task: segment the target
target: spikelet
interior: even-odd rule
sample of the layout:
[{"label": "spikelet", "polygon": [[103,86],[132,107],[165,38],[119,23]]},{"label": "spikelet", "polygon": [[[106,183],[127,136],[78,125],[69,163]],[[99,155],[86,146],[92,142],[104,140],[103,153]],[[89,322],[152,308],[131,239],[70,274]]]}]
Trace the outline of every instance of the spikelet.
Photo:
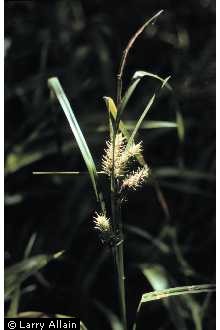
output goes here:
[{"label": "spikelet", "polygon": [[149,176],[149,168],[145,167],[146,168],[139,168],[135,171],[134,171],[125,178],[122,183],[122,189],[130,189],[135,190],[141,186]]},{"label": "spikelet", "polygon": [[[113,146],[112,142],[107,141],[107,148],[105,149],[105,153],[102,160],[102,167],[106,174],[110,176],[113,168],[113,161],[114,163],[114,173],[115,177],[119,177],[120,176],[124,166],[123,167],[121,155],[125,150],[125,139],[121,133],[119,133],[118,135],[117,133],[115,140],[114,157],[113,156]],[[113,159],[113,157],[114,158],[114,162]]]},{"label": "spikelet", "polygon": [[142,141],[138,142],[140,143],[134,144],[136,143],[131,144],[131,146],[129,147],[127,152],[125,153],[127,153],[129,158],[134,157],[142,153],[143,149],[142,145]]},{"label": "spikelet", "polygon": [[110,233],[111,231],[110,219],[108,218],[103,214],[98,214],[96,211],[96,215],[94,217],[94,221],[95,227],[93,227],[103,233]]},{"label": "spikelet", "polygon": [[[126,150],[125,138],[123,137],[122,133],[118,133],[120,134],[117,134],[115,139],[114,158],[114,174],[116,178],[124,174],[129,161],[132,157],[134,157],[142,152],[142,142],[135,144],[134,143]],[[107,148],[105,149],[105,153],[102,160],[102,167],[105,173],[110,176],[113,168],[113,144],[109,141],[105,144],[107,144]]]}]

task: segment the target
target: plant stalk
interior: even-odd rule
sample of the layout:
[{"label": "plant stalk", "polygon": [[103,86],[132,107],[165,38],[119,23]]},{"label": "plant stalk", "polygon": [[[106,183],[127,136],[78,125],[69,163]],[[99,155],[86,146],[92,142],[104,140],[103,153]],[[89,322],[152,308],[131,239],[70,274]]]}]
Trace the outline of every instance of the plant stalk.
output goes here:
[{"label": "plant stalk", "polygon": [[118,280],[119,296],[120,309],[121,313],[121,317],[123,324],[124,330],[128,329],[127,328],[126,310],[125,287],[124,281],[125,281],[124,269],[123,246],[123,231],[121,217],[121,203],[120,198],[118,195],[118,188],[117,181],[114,175],[114,157],[115,141],[116,135],[118,131],[120,120],[120,108],[122,97],[122,81],[123,77],[124,69],[126,65],[128,55],[130,50],[139,36],[149,24],[155,20],[163,11],[160,11],[150,19],[141,26],[131,38],[128,43],[123,53],[117,76],[116,99],[117,97],[117,113],[116,117],[115,122],[110,120],[110,133],[112,133],[113,155],[113,167],[111,175],[111,196],[112,218],[112,224],[114,233],[116,237],[119,237],[120,242],[113,247],[113,252],[115,260],[116,267]]},{"label": "plant stalk", "polygon": [[[111,176],[111,199],[112,221],[112,226],[113,230],[116,240],[112,248],[112,253],[114,257],[118,289],[118,294],[120,313],[121,319],[123,326],[123,330],[127,330],[126,308],[125,295],[125,287],[124,282],[125,278],[124,273],[123,248],[123,236],[121,216],[121,207],[120,200],[118,192],[118,185],[116,177],[115,179],[114,168],[115,142],[117,132],[115,124],[112,120],[112,118],[109,118],[110,130],[110,135],[113,147],[113,166]],[[118,236],[120,241],[118,245],[117,240]]]},{"label": "plant stalk", "polygon": [[126,306],[125,287],[124,261],[123,250],[123,233],[121,217],[121,207],[120,200],[117,195],[117,184],[116,180],[112,176],[111,181],[111,200],[112,212],[113,228],[115,235],[120,238],[120,242],[113,247],[113,253],[114,257],[117,276],[118,286],[119,303],[121,319],[123,326],[123,330],[127,330]]}]

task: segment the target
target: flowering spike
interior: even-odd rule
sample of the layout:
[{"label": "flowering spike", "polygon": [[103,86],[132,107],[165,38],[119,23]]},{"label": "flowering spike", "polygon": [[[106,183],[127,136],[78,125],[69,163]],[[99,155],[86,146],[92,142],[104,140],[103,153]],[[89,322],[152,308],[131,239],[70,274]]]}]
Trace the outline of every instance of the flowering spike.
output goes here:
[{"label": "flowering spike", "polygon": [[[115,145],[114,149],[113,146],[112,142],[107,141],[107,148],[105,149],[105,153],[102,160],[102,167],[106,174],[110,176],[113,168],[113,162],[114,164],[114,173],[115,177],[120,177],[121,173],[123,167],[121,155],[122,155],[125,149],[125,139],[121,133],[120,133],[116,135],[115,140]],[[113,148],[114,150],[114,158],[113,155]]]},{"label": "flowering spike", "polygon": [[135,190],[141,186],[149,176],[149,168],[145,167],[146,168],[139,168],[135,171],[134,171],[125,178],[122,183],[122,189],[130,189]]},{"label": "flowering spike", "polygon": [[142,145],[142,141],[136,144],[135,143],[131,144],[131,146],[129,147],[127,152],[129,156],[129,158],[132,157],[134,157],[142,153],[143,149]]},{"label": "flowering spike", "polygon": [[111,231],[110,219],[108,218],[103,214],[98,214],[96,211],[96,215],[94,217],[94,221],[95,227],[93,227],[103,233],[110,233]]},{"label": "flowering spike", "polygon": [[[113,168],[113,162],[114,164],[114,174],[116,178],[121,176],[125,174],[126,168],[131,158],[136,156],[142,152],[142,142],[137,143],[139,144],[135,144],[133,143],[126,151],[125,137],[123,137],[122,133],[118,133],[120,134],[116,134],[115,143],[115,147],[113,148],[113,146],[112,142],[107,141],[107,148],[105,149],[105,153],[102,159],[102,167],[105,173],[109,176],[111,175]],[[114,158],[113,155],[113,149],[114,149]]]}]

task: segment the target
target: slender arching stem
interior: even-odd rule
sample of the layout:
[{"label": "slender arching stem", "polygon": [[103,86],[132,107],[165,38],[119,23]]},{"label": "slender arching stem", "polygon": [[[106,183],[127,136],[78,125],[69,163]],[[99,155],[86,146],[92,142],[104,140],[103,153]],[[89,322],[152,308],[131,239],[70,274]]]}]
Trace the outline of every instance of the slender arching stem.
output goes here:
[{"label": "slender arching stem", "polygon": [[117,98],[117,113],[115,121],[112,126],[113,128],[112,140],[113,150],[113,164],[111,176],[111,198],[112,220],[113,229],[116,236],[119,236],[120,243],[113,247],[113,252],[115,260],[116,269],[118,281],[119,301],[121,318],[123,325],[124,330],[127,330],[126,300],[125,285],[124,258],[124,246],[123,227],[121,213],[121,200],[119,194],[119,189],[117,181],[114,174],[114,164],[115,144],[116,136],[118,132],[120,119],[120,108],[122,97],[122,81],[123,77],[124,69],[126,65],[127,57],[130,50],[138,37],[150,23],[154,21],[162,12],[162,10],[159,12],[143,24],[130,39],[123,53],[117,76],[117,88],[116,92]]}]

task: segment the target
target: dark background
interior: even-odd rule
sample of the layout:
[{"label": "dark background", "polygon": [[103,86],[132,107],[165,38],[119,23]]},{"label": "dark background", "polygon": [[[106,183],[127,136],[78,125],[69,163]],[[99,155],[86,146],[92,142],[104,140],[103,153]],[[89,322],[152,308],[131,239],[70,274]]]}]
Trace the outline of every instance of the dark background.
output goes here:
[{"label": "dark background", "polygon": [[[116,76],[122,52],[131,36],[141,24],[161,9],[165,10],[155,24],[149,27],[138,40],[130,54],[125,72],[124,87],[128,84],[135,71],[144,70],[166,77],[171,75],[170,82],[174,89],[174,95],[165,92],[151,109],[148,118],[152,120],[176,121],[177,102],[185,124],[185,138],[182,144],[175,129],[141,129],[138,136],[144,141],[146,159],[153,170],[171,168],[185,168],[192,171],[191,176],[183,177],[167,175],[157,178],[169,208],[170,218],[166,217],[159,201],[153,185],[149,184],[140,191],[129,195],[129,202],[124,205],[123,218],[126,225],[126,248],[125,255],[129,322],[134,321],[136,309],[142,293],[153,289],[140,270],[140,264],[152,264],[163,269],[171,286],[176,286],[215,282],[215,20],[215,2],[210,0],[160,1],[97,1],[5,1],[5,265],[9,266],[23,259],[24,251],[32,234],[37,233],[32,255],[54,253],[61,250],[67,250],[61,259],[49,263],[40,273],[29,278],[22,286],[33,288],[20,297],[19,311],[36,310],[51,314],[56,313],[80,316],[89,329],[109,329],[105,307],[117,314],[117,297],[112,259],[99,240],[97,232],[93,230],[92,219],[97,206],[89,179],[85,176],[33,176],[32,171],[59,171],[87,170],[65,118],[59,106],[50,107],[47,79],[52,76],[58,76],[71,103],[94,158],[99,168],[103,149],[108,135],[107,127],[108,119],[103,99],[104,95],[115,97]],[[146,303],[140,315],[137,329],[197,329],[192,320],[192,311],[186,302],[176,299],[175,304],[180,309],[177,313],[170,304],[167,309],[161,302]],[[154,89],[160,85],[155,80],[143,79],[130,102],[124,115],[125,122],[137,119]],[[203,295],[193,297],[199,306],[204,306],[203,329],[215,329],[215,317],[214,296]],[[153,244],[151,239],[138,235],[137,228],[168,246],[168,252]],[[177,320],[171,315],[180,313]],[[103,186],[107,186],[107,181],[103,180]]]}]

